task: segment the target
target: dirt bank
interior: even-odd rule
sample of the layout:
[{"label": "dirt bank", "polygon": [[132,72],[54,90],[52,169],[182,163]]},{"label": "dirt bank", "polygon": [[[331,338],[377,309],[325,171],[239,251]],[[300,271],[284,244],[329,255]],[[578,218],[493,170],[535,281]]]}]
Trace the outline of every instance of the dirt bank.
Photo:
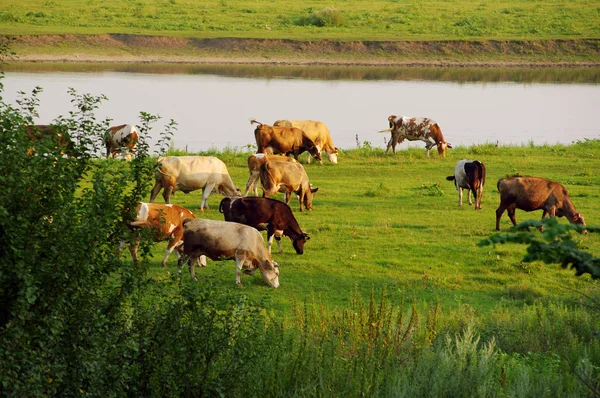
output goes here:
[{"label": "dirt bank", "polygon": [[238,38],[202,39],[114,34],[98,35],[68,35],[22,36],[13,39],[11,46],[17,53],[19,62],[71,62],[182,63],[217,64],[230,63],[259,64],[320,65],[443,66],[511,66],[558,67],[563,66],[600,67],[600,39],[520,41],[423,41],[365,42],[321,41],[312,42],[288,40],[239,39]]}]

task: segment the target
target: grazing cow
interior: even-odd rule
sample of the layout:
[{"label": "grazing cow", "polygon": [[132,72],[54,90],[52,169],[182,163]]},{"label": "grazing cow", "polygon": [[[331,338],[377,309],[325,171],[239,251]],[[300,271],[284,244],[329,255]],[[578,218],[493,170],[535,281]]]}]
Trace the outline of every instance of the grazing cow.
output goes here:
[{"label": "grazing cow", "polygon": [[[326,151],[328,159],[331,163],[337,164],[338,148],[335,147],[331,138],[328,127],[323,123],[319,121],[309,120],[278,120],[272,125],[283,127],[295,127],[301,129],[309,138],[313,140],[319,151]],[[311,156],[309,154],[307,162],[310,163]]]},{"label": "grazing cow", "polygon": [[246,189],[243,196],[247,196],[250,190],[253,189],[255,196],[258,196],[258,184],[256,184],[259,178],[260,165],[268,160],[274,160],[283,161],[296,162],[296,160],[292,158],[286,156],[280,155],[269,155],[262,153],[257,153],[248,157],[249,178],[246,184]]},{"label": "grazing cow", "polygon": [[186,194],[195,190],[203,189],[203,196],[199,208],[202,210],[209,208],[207,203],[209,194],[214,190],[219,193],[226,196],[237,196],[241,195],[241,191],[235,186],[228,172],[226,165],[218,158],[211,156],[171,156],[169,157],[163,157],[158,160],[160,164],[155,174],[155,184],[151,191],[150,203],[152,203],[162,188],[164,188],[163,197],[166,203],[170,204],[170,196],[178,190],[182,191]]},{"label": "grazing cow", "polygon": [[429,157],[429,152],[432,147],[437,146],[438,152],[441,156],[445,156],[446,148],[453,148],[450,144],[445,141],[438,123],[430,119],[421,117],[399,117],[395,115],[388,116],[390,128],[379,132],[391,132],[391,137],[386,150],[386,155],[391,147],[395,155],[396,152],[395,147],[405,139],[412,141],[422,141],[426,143],[426,156]]},{"label": "grazing cow", "polygon": [[[44,125],[31,125],[26,126],[25,131],[31,142],[39,143],[45,140],[51,140],[56,142],[55,148],[60,150],[63,155],[66,152],[72,152],[74,148],[74,144],[70,137],[66,126]],[[27,152],[30,156],[35,152],[35,148],[29,148]]]},{"label": "grazing cow", "polygon": [[106,155],[107,159],[111,154],[114,159],[119,152],[127,161],[131,161],[134,152],[139,140],[139,135],[134,125],[123,124],[122,125],[110,127],[105,135]]},{"label": "grazing cow", "polygon": [[548,216],[555,217],[561,217],[565,216],[571,223],[585,226],[583,215],[577,212],[571,201],[567,190],[560,184],[547,179],[536,177],[511,177],[499,179],[497,185],[500,195],[500,204],[496,212],[496,230],[500,231],[500,218],[506,209],[510,219],[515,226],[517,223],[515,217],[515,210],[520,209],[528,212],[543,209],[542,219]]},{"label": "grazing cow", "polygon": [[[182,223],[185,218],[195,218],[194,214],[186,208],[168,204],[139,203],[136,209],[137,214],[134,220],[127,224],[132,233],[135,229],[146,228],[150,230],[153,238],[156,242],[167,240],[169,241],[165,256],[162,262],[162,266],[166,267],[167,260],[174,249],[177,249],[176,254],[179,260],[182,252],[183,239],[183,228]],[[138,235],[129,249],[134,261],[138,261],[137,253],[140,239]]]},{"label": "grazing cow", "polygon": [[257,153],[285,154],[286,155],[293,154],[295,159],[298,160],[298,156],[306,151],[321,163],[322,160],[320,150],[310,138],[300,129],[293,127],[280,127],[263,124],[255,120],[251,120],[251,124],[257,123],[258,125],[254,132],[257,146]]},{"label": "grazing cow", "polygon": [[454,175],[446,177],[447,180],[454,181],[459,197],[458,206],[462,206],[463,189],[468,189],[468,199],[469,205],[472,205],[471,192],[475,198],[475,210],[481,209],[481,202],[483,190],[485,182],[486,170],[484,164],[476,160],[468,160],[462,159],[456,165]]},{"label": "grazing cow", "polygon": [[281,162],[275,161],[267,161],[260,166],[260,178],[263,189],[263,197],[269,197],[278,192],[286,193],[286,204],[289,204],[292,192],[297,193],[300,204],[300,211],[303,212],[303,205],[308,210],[312,210],[312,204],[313,194],[318,191],[318,188],[313,188],[303,167],[300,163]]},{"label": "grazing cow", "polygon": [[219,211],[224,214],[225,221],[231,221],[247,225],[255,228],[259,230],[264,230],[266,225],[268,244],[268,252],[271,253],[272,242],[274,237],[277,241],[280,253],[283,253],[280,239],[282,235],[288,236],[292,242],[297,254],[303,254],[303,250],[305,242],[310,239],[309,235],[301,230],[294,215],[289,205],[274,199],[258,197],[254,197],[232,198],[226,197],[221,200]]},{"label": "grazing cow", "polygon": [[236,284],[241,286],[241,272],[244,267],[246,273],[252,275],[257,268],[259,268],[265,282],[275,289],[279,286],[279,268],[268,253],[261,233],[252,227],[234,222],[187,218],[183,221],[184,235],[184,254],[190,257],[190,275],[192,279],[197,281],[193,265],[200,256],[204,255],[213,260],[230,259],[236,259]]}]

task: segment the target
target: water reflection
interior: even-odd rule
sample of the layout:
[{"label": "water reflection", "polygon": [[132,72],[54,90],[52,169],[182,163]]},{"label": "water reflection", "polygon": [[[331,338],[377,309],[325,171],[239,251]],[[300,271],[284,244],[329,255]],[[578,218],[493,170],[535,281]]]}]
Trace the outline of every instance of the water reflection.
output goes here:
[{"label": "water reflection", "polygon": [[168,74],[209,75],[267,79],[276,78],[287,78],[313,80],[348,80],[352,81],[367,80],[404,80],[408,81],[415,80],[461,82],[506,82],[529,83],[563,83],[600,84],[600,68],[447,68],[443,67],[431,68],[422,68],[327,66],[248,65],[209,65],[187,64],[142,64],[82,63],[11,63],[3,68],[7,71],[39,73],[52,72],[110,72],[133,73]]}]

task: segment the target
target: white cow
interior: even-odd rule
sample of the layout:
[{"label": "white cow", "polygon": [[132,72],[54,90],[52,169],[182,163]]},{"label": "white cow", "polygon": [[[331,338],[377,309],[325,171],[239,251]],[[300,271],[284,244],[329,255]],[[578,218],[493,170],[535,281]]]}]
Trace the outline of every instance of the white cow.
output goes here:
[{"label": "white cow", "polygon": [[234,184],[228,172],[226,165],[218,158],[211,156],[173,156],[169,157],[163,157],[158,160],[160,164],[155,175],[155,184],[151,191],[150,203],[153,203],[160,190],[164,188],[163,197],[166,203],[170,204],[170,195],[178,190],[188,193],[199,189],[203,189],[203,196],[199,207],[201,210],[208,209],[208,196],[214,190],[218,193],[227,196],[241,196],[241,192]]},{"label": "white cow", "polygon": [[261,234],[256,228],[233,222],[191,218],[183,220],[183,228],[184,254],[190,257],[190,275],[192,279],[197,281],[193,265],[200,256],[204,255],[213,260],[228,259],[236,259],[236,285],[241,285],[241,270],[248,274],[252,275],[258,267],[265,282],[273,288],[279,287],[279,267],[270,257]]}]

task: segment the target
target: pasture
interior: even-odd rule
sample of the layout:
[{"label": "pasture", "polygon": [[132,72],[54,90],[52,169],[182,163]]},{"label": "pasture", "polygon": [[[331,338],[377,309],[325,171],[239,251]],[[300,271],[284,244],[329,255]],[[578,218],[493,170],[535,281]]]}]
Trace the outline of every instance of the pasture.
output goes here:
[{"label": "pasture", "polygon": [[[477,243],[495,232],[495,211],[500,203],[496,183],[499,178],[515,175],[542,176],[564,184],[569,191],[575,207],[583,214],[588,225],[598,225],[598,198],[600,194],[600,169],[598,140],[592,140],[565,146],[515,146],[499,147],[488,145],[449,149],[445,159],[435,154],[426,160],[424,148],[399,148],[397,156],[384,155],[383,150],[367,146],[342,152],[337,166],[329,163],[304,165],[311,183],[320,189],[315,196],[312,211],[300,213],[298,202],[293,198],[290,204],[302,229],[311,234],[303,255],[296,255],[288,238],[283,238],[284,254],[273,252],[273,257],[280,265],[280,288],[275,290],[267,288],[258,275],[243,278],[243,290],[252,297],[266,299],[266,307],[283,319],[289,317],[294,306],[304,302],[315,302],[334,312],[347,307],[350,297],[357,293],[364,298],[385,289],[390,302],[414,301],[425,307],[439,303],[447,314],[469,307],[485,318],[491,314],[506,311],[517,313],[525,306],[537,302],[557,301],[567,303],[597,291],[598,283],[587,277],[574,277],[574,271],[540,263],[522,263],[526,247],[519,245],[503,245],[495,247],[478,247]],[[453,184],[444,177],[453,174],[455,162],[464,158],[481,160],[487,167],[487,179],[480,212],[467,204],[466,191],[462,208],[457,207],[458,196]],[[234,261],[218,261],[196,271],[200,283],[209,282],[225,289],[234,289]],[[199,217],[222,220],[218,207],[221,196],[213,193],[209,198],[210,210],[199,212],[200,190],[186,195],[178,191],[171,203],[188,208]],[[235,184],[243,190],[248,176],[246,160],[249,153],[227,150],[213,153],[226,163]],[[153,272],[157,279],[175,271],[175,259],[170,260],[169,269],[160,269],[160,262],[166,242],[154,245]],[[596,256],[600,255],[600,237],[594,233],[577,237],[584,248]],[[529,213],[517,210],[517,222],[541,218],[541,211]],[[505,212],[501,221],[502,232],[507,232],[511,224]],[[163,203],[160,195],[156,203]],[[182,154],[174,149],[171,154]]]}]

